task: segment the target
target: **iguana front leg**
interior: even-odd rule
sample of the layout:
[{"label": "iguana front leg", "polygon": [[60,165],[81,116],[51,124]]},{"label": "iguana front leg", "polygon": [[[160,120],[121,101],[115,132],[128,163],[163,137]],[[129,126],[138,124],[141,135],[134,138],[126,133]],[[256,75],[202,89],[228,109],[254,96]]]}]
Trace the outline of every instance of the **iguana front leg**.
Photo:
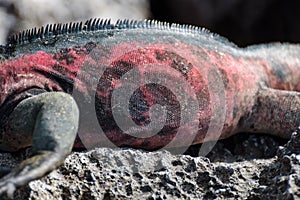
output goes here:
[{"label": "iguana front leg", "polygon": [[70,95],[60,92],[51,92],[47,93],[43,93],[33,97],[26,99],[19,103],[10,116],[8,123],[8,136],[4,136],[5,141],[1,141],[7,145],[1,149],[13,150],[11,149],[15,147],[17,142],[19,147],[30,145],[32,140],[32,148],[33,156],[23,162],[0,180],[0,195],[5,192],[11,197],[16,187],[21,186],[44,175],[54,169],[61,164],[66,156],[71,152],[78,128],[79,112],[76,102]]}]

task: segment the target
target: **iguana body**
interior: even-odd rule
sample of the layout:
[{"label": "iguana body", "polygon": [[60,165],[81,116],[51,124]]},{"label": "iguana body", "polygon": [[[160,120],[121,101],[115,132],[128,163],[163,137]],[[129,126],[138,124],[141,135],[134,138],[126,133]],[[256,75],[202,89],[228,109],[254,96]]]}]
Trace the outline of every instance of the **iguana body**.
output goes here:
[{"label": "iguana body", "polygon": [[[221,106],[226,107],[220,138],[225,138],[239,132],[263,132],[287,138],[300,124],[300,45],[277,44],[240,49],[221,38],[201,29],[156,22],[138,22],[120,21],[115,25],[97,20],[89,20],[85,24],[79,23],[61,26],[49,26],[41,29],[28,31],[15,37],[5,46],[1,47],[2,59],[0,66],[0,150],[13,151],[32,145],[34,156],[23,163],[0,181],[0,192],[12,192],[14,188],[40,177],[58,166],[71,150],[77,133],[80,137],[75,142],[75,147],[108,146],[127,146],[151,150],[168,147],[201,143],[207,140],[219,140],[219,134],[210,134],[208,138],[204,139],[214,115],[214,107]],[[128,126],[122,129],[115,119],[113,113],[122,110],[127,100],[131,120],[139,127],[156,127],[150,121],[164,122],[164,126],[155,135],[148,137],[134,137],[130,134],[137,135],[150,130]],[[166,112],[152,118],[150,108],[157,104],[164,105]],[[95,120],[105,134],[99,134],[94,126]],[[183,80],[190,89],[185,91],[181,84]],[[124,113],[123,126],[130,123]],[[134,90],[129,101],[124,97]],[[119,95],[112,94],[117,89],[121,89]],[[196,130],[196,135],[193,135],[191,129]],[[179,128],[182,134],[177,138]],[[110,100],[117,96],[117,101]]]}]

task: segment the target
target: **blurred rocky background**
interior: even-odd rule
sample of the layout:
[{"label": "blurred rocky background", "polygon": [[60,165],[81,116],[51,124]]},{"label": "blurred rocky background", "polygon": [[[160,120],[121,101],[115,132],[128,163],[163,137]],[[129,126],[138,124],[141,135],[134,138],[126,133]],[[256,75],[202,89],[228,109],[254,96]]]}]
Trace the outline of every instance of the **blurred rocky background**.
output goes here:
[{"label": "blurred rocky background", "polygon": [[3,44],[7,40],[8,34],[17,33],[22,30],[34,27],[39,27],[49,23],[64,23],[72,21],[84,21],[90,18],[98,17],[112,19],[113,22],[120,18],[137,19],[144,19],[149,16],[150,9],[148,0],[0,0],[0,43]]},{"label": "blurred rocky background", "polygon": [[151,9],[153,16],[157,19],[165,21],[171,21],[179,23],[187,23],[204,27],[227,38],[240,46],[245,46],[245,45],[278,41],[285,42],[300,42],[300,28],[299,24],[300,16],[300,0],[294,0],[285,1],[279,0],[220,0],[151,0]]},{"label": "blurred rocky background", "polygon": [[94,17],[110,18],[114,21],[119,18],[140,19],[148,18],[171,22],[190,24],[204,27],[227,38],[240,46],[245,46],[251,44],[264,43],[273,41],[290,42],[300,42],[300,28],[299,24],[300,14],[300,1],[296,0],[283,1],[281,0],[256,0],[252,1],[236,0],[0,0],[0,43],[5,43],[8,35],[19,31],[25,29],[44,25],[48,23],[76,21],[85,20]]},{"label": "blurred rocky background", "polygon": [[[198,156],[199,145],[191,147],[185,155],[172,155],[168,152],[147,152],[131,149],[109,149],[103,148],[80,153],[74,152],[66,160],[64,165],[40,180],[34,181],[18,190],[15,194],[15,199],[142,199],[300,199],[300,193],[300,131],[288,141],[264,135],[256,135],[240,134],[228,139],[219,141],[211,153],[205,158]],[[119,18],[139,19],[148,18],[171,22],[191,24],[204,27],[227,38],[240,46],[277,41],[286,42],[300,42],[299,10],[300,6],[300,1],[260,0],[245,1],[239,0],[0,0],[0,43],[4,44],[10,34],[29,28],[42,26],[48,23],[62,23],[72,21],[80,21],[95,17],[110,18],[114,21]],[[28,156],[25,151],[14,153],[0,153],[0,166],[14,167]]]}]

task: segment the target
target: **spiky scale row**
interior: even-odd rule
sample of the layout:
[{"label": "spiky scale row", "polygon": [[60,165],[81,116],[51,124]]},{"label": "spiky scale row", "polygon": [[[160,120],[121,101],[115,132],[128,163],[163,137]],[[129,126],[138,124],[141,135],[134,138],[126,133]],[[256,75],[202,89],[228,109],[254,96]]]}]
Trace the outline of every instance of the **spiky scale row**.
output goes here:
[{"label": "spiky scale row", "polygon": [[83,31],[96,31],[100,30],[123,29],[136,29],[141,28],[148,29],[169,30],[187,33],[198,34],[204,34],[210,37],[214,37],[218,40],[222,42],[226,42],[231,45],[226,39],[219,36],[211,33],[206,29],[190,25],[182,25],[174,23],[170,24],[166,22],[162,22],[154,20],[131,20],[127,19],[123,20],[119,20],[113,25],[110,20],[97,18],[91,18],[84,23],[80,22],[73,22],[62,24],[49,24],[40,28],[34,28],[20,32],[19,34],[16,34],[9,38],[7,46],[17,45],[26,43],[31,42],[37,39],[41,39],[56,36],[67,34],[77,33]]},{"label": "spiky scale row", "polygon": [[110,23],[110,20],[98,19],[89,19],[91,20],[87,20],[84,24],[81,22],[72,23],[72,22],[64,24],[48,24],[44,27],[43,25],[41,28],[33,28],[30,30],[26,30],[19,33],[9,38],[8,43],[10,45],[15,45],[33,41],[33,40],[37,39],[48,38],[46,37],[56,36],[64,34],[77,33],[83,31],[92,31],[108,29],[115,27]]},{"label": "spiky scale row", "polygon": [[[231,48],[225,40],[203,29],[192,26],[180,25],[148,20],[140,21],[121,20],[112,25],[109,20],[91,19],[83,23],[55,24],[22,32],[11,39],[11,48],[0,46],[0,102],[0,149],[10,151],[31,145],[33,140],[33,157],[27,160],[0,181],[0,195],[48,173],[62,162],[65,156],[71,151],[72,147],[97,147],[113,144],[117,146],[126,146],[151,150],[178,146],[183,147],[209,140],[216,140],[240,132],[262,132],[287,137],[300,123],[300,92],[300,84],[299,55],[300,47],[295,45],[265,46],[247,51],[237,48]],[[114,108],[121,111],[126,110],[131,111],[120,119],[126,123],[131,120],[139,126],[129,125],[124,132],[114,117]],[[151,109],[155,105],[160,105],[166,108],[166,118],[161,115],[154,120]],[[151,132],[144,127],[157,128],[157,121],[165,124],[157,134],[150,137],[142,136]],[[120,89],[122,93],[116,99],[120,98],[120,102],[112,104],[113,92]],[[121,80],[133,71],[133,80]],[[79,126],[78,139],[73,143]],[[150,76],[150,84],[143,83]],[[79,125],[79,110],[81,115],[82,123]],[[261,83],[271,88],[262,88]],[[128,109],[122,103],[129,104]],[[76,91],[77,95],[72,92],[74,87]],[[71,95],[64,94],[57,91],[62,91]],[[135,90],[132,96],[129,91]],[[131,133],[138,134],[135,138]],[[130,101],[126,99],[129,93]]]}]

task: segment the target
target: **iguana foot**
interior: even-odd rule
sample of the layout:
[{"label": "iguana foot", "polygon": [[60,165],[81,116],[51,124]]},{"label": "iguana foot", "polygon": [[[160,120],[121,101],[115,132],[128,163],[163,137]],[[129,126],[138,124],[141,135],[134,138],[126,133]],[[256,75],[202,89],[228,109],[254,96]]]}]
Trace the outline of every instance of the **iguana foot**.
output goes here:
[{"label": "iguana foot", "polygon": [[[16,188],[26,184],[31,181],[41,177],[50,172],[61,164],[66,156],[71,152],[78,128],[79,114],[78,108],[73,98],[67,94],[59,92],[50,92],[48,93],[43,93],[20,102],[9,117],[9,122],[7,128],[10,135],[3,137],[8,141],[2,141],[7,149],[18,148],[14,146],[17,143],[21,143],[22,141],[11,140],[11,138],[15,137],[14,132],[17,135],[24,134],[21,136],[32,138],[32,148],[33,156],[23,162],[0,180],[0,196],[6,192],[11,198]],[[25,140],[25,144],[29,141]]]},{"label": "iguana foot", "polygon": [[50,152],[44,152],[39,155],[36,155],[24,161],[7,175],[1,179],[0,186],[0,194],[4,193],[5,192],[7,193],[8,197],[13,198],[13,194],[16,188],[26,184],[31,181],[39,177],[43,176],[48,172],[56,168],[63,162],[64,156],[62,156],[56,153]]}]

